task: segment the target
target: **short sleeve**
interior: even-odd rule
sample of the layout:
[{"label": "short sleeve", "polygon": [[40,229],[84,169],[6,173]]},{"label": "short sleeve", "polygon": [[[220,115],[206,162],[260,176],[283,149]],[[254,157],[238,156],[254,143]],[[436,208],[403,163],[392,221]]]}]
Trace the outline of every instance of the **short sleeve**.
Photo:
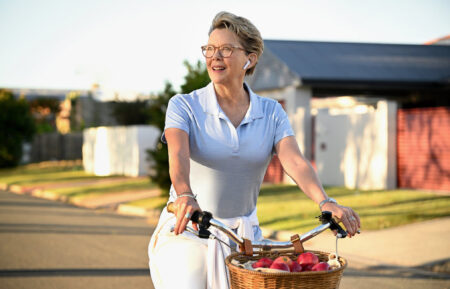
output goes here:
[{"label": "short sleeve", "polygon": [[276,121],[275,128],[274,147],[280,140],[286,137],[295,135],[289,121],[287,114],[279,103],[277,103],[275,109],[275,123]]},{"label": "short sleeve", "polygon": [[[189,110],[188,106],[183,99],[181,95],[176,95],[170,99],[168,105],[166,113],[165,124],[164,131],[169,128],[177,128],[187,132],[189,134],[190,130],[189,129],[190,116],[189,118]],[[163,143],[167,143],[165,136],[165,132],[162,133],[161,140]]]}]

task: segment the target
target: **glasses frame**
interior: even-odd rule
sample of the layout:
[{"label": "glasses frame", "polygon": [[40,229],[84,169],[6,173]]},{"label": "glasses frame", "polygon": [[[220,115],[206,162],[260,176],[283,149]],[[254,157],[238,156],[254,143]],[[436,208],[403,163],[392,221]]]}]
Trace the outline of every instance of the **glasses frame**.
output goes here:
[{"label": "glasses frame", "polygon": [[[246,51],[244,48],[237,46],[226,44],[219,46],[218,47],[213,45],[205,45],[201,46],[202,53],[205,58],[211,58],[215,55],[217,50],[218,50],[220,55],[224,58],[228,58],[231,57],[235,49]],[[221,51],[221,48],[226,46],[231,48],[231,52],[229,56],[224,56]],[[210,46],[214,47],[214,51],[212,55],[208,57],[207,55],[206,57],[206,47],[207,47]]]}]

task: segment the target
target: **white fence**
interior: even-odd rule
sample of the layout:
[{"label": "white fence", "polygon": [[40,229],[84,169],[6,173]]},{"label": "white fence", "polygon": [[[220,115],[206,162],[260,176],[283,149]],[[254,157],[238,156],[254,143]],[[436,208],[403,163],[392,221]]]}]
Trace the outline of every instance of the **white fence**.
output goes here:
[{"label": "white fence", "polygon": [[326,109],[319,109],[316,118],[315,145],[315,158],[319,177],[324,185],[343,186],[350,188],[369,189],[392,189],[396,187],[396,103],[389,101],[378,101],[375,106],[358,106],[359,110],[343,111],[333,111]]},{"label": "white fence", "polygon": [[85,129],[83,133],[83,164],[85,171],[100,176],[116,175],[133,176],[133,177],[147,175],[149,170],[149,162],[147,159],[147,150],[156,146],[160,133],[159,129],[155,127],[146,125],[138,125],[134,126],[101,127]]}]

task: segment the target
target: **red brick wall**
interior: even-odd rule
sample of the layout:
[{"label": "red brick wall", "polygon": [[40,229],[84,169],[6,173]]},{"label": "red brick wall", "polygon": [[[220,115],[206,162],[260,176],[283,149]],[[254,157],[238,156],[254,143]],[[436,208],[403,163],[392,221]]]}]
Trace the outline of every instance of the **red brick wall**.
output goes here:
[{"label": "red brick wall", "polygon": [[403,188],[412,188],[450,191],[450,108],[445,107],[433,108],[399,109],[397,117],[397,165],[398,187]]},{"label": "red brick wall", "polygon": [[284,173],[280,162],[277,156],[275,155],[274,155],[268,167],[263,181],[265,182],[274,183],[280,183],[283,181],[283,177]]},{"label": "red brick wall", "polygon": [[[281,164],[277,156],[275,155],[274,155],[267,169],[266,173],[264,177],[263,182],[275,183],[281,183],[283,180],[284,172]],[[278,102],[280,103],[284,110],[285,103],[285,100],[279,100]]]}]

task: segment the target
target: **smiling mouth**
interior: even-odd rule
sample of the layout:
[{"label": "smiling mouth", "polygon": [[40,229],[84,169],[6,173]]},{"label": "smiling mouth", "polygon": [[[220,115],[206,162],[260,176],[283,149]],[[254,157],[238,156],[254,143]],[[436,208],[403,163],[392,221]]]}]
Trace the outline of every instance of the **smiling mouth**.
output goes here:
[{"label": "smiling mouth", "polygon": [[223,67],[212,67],[213,72],[214,71],[218,71],[225,70],[225,68]]}]

